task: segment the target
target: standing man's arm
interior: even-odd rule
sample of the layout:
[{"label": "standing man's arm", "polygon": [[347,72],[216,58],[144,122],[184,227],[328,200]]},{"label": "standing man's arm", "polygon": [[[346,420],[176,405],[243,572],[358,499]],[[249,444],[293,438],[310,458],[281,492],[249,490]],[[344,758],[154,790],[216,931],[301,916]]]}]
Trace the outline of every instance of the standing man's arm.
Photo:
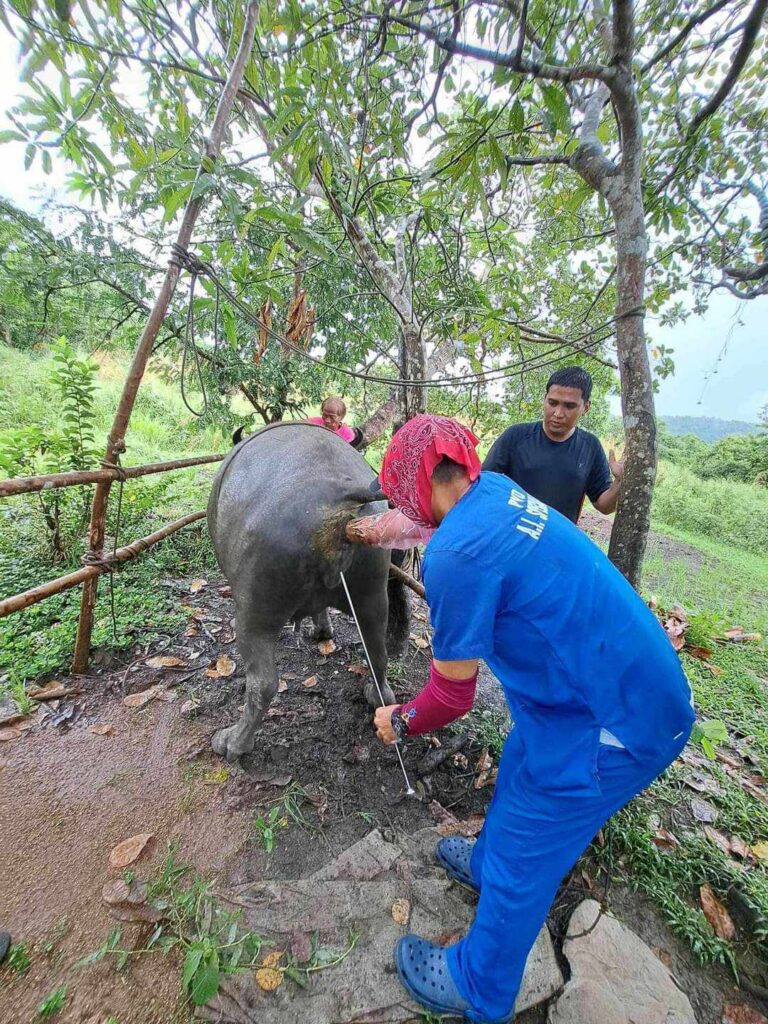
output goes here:
[{"label": "standing man's arm", "polygon": [[483,470],[499,473],[512,477],[512,460],[511,455],[512,449],[510,432],[508,427],[496,440],[489,451],[482,465]]},{"label": "standing man's arm", "polygon": [[599,454],[596,458],[587,488],[587,493],[594,507],[603,514],[609,514],[615,511],[624,475],[624,462],[616,459],[614,450],[610,449],[607,461],[601,446]]}]

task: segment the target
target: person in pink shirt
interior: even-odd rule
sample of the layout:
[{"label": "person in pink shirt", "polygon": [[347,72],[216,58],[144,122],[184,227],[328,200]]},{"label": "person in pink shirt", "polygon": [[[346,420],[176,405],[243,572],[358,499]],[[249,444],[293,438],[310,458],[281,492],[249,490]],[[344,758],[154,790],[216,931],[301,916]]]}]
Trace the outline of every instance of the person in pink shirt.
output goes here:
[{"label": "person in pink shirt", "polygon": [[359,447],[362,441],[362,432],[357,428],[351,427],[343,422],[347,411],[345,403],[339,396],[329,396],[321,403],[321,416],[308,418],[306,422],[323,426],[327,429],[332,431],[355,448]]}]

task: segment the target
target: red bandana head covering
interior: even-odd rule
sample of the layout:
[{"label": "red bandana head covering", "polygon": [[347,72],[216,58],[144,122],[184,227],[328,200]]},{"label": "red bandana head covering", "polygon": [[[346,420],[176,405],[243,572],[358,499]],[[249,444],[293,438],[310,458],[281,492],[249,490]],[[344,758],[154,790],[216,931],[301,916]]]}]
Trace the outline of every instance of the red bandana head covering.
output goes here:
[{"label": "red bandana head covering", "polygon": [[468,428],[450,418],[432,415],[420,414],[411,419],[396,432],[389,444],[384,456],[379,477],[382,489],[390,501],[410,519],[419,525],[433,527],[437,525],[431,512],[432,472],[445,456],[466,468],[471,482],[480,475],[481,465],[475,449],[479,441]]}]

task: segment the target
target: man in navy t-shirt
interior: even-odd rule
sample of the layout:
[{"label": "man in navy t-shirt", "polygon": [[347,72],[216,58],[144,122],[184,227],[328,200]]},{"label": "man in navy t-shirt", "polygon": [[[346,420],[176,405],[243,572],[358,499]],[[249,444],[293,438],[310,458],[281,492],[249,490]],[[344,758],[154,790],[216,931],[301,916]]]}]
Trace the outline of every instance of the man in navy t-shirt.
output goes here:
[{"label": "man in navy t-shirt", "polygon": [[503,474],[514,480],[528,493],[554,508],[573,522],[578,520],[585,494],[600,513],[608,514],[615,511],[624,470],[623,463],[616,460],[612,450],[608,461],[598,437],[576,426],[579,419],[589,410],[592,387],[592,376],[581,367],[567,367],[554,372],[549,379],[543,405],[543,418],[541,422],[517,424],[506,429],[494,443],[483,464],[483,469]]},{"label": "man in navy t-shirt", "polygon": [[381,488],[393,504],[418,525],[436,527],[424,558],[424,581],[433,629],[433,658],[428,685],[407,704],[378,708],[373,722],[384,743],[396,742],[398,733],[417,734],[444,726],[467,712],[473,704],[479,659],[484,659],[501,684],[514,722],[500,761],[497,782],[482,833],[474,844],[460,837],[442,839],[435,858],[454,877],[480,893],[474,924],[463,939],[445,949],[415,935],[405,935],[395,949],[398,976],[410,995],[429,1010],[495,1024],[511,1020],[526,960],[561,881],[605,821],[655,779],[685,746],[694,718],[690,690],[673,647],[645,602],[597,547],[563,516],[501,474],[480,471],[474,435],[452,419],[423,415],[414,417],[395,434],[385,454],[380,475]]}]

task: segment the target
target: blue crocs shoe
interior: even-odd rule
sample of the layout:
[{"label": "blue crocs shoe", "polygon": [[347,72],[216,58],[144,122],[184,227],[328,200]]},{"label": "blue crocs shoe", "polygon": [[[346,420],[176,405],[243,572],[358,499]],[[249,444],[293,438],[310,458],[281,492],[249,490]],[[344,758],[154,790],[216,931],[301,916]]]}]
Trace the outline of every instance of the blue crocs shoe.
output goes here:
[{"label": "blue crocs shoe", "polygon": [[473,846],[466,838],[458,837],[442,838],[435,848],[435,858],[438,864],[453,878],[477,893],[479,888],[472,875],[470,865]]},{"label": "blue crocs shoe", "polygon": [[514,1018],[514,1014],[492,1021],[482,1021],[477,1015],[469,1016],[473,1009],[460,994],[450,973],[445,949],[410,933],[400,939],[395,948],[395,965],[400,982],[413,1000],[434,1013],[461,1017],[482,1024],[509,1024]]}]

